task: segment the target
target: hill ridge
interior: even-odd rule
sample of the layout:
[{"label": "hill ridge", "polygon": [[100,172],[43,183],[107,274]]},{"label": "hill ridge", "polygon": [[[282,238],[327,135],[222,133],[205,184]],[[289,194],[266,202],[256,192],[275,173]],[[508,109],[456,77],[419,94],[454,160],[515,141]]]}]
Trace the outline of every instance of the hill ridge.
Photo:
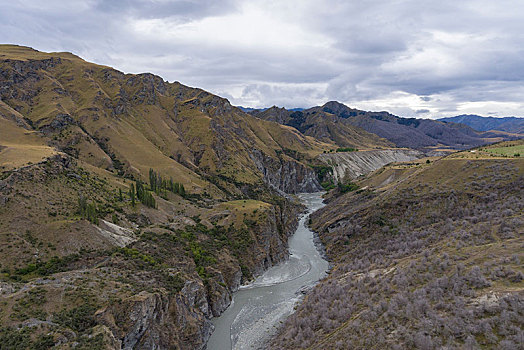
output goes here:
[{"label": "hill ridge", "polygon": [[364,111],[349,107],[337,101],[328,101],[324,105],[314,107],[298,112],[291,112],[283,108],[273,107],[264,111],[255,111],[249,112],[260,118],[274,121],[293,126],[307,134],[318,135],[324,140],[330,140],[340,145],[344,142],[344,146],[359,146],[346,140],[340,140],[337,136],[325,131],[327,124],[332,127],[356,127],[370,134],[375,134],[385,142],[381,146],[406,147],[425,150],[444,148],[451,149],[465,149],[499,141],[515,139],[520,136],[495,131],[485,132],[479,132],[466,125],[455,123],[446,123],[437,120],[399,117],[385,111],[377,112]]}]

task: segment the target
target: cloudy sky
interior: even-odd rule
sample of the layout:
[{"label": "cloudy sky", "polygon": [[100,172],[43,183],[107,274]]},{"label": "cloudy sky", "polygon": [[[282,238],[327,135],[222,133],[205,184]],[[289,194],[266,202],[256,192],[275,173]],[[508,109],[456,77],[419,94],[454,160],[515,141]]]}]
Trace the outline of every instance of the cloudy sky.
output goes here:
[{"label": "cloudy sky", "polygon": [[272,106],[307,107],[335,100],[366,110],[387,110],[398,115],[433,118],[468,113],[504,116],[524,116],[524,0],[325,0],[256,0],[250,1],[214,0],[11,0],[2,2],[0,14],[0,42],[26,45],[42,51],[70,51],[90,61],[111,66],[128,73],[152,72],[168,80],[202,88],[228,98],[233,104],[254,107]]}]

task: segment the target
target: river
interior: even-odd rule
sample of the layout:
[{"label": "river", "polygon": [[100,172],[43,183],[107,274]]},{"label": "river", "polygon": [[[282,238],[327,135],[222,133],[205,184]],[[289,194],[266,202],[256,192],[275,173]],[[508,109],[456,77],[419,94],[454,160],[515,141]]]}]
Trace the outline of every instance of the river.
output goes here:
[{"label": "river", "polygon": [[[290,256],[288,260],[269,269],[250,284],[242,287],[233,295],[232,303],[221,316],[212,320],[215,329],[208,342],[207,350],[250,349],[262,349],[266,341],[274,334],[277,328],[293,311],[295,306],[303,296],[301,291],[315,285],[321,278],[325,276],[328,269],[328,263],[320,254],[315,246],[313,232],[306,227],[307,214],[300,219],[297,231],[289,238],[289,248]],[[310,213],[322,207],[322,193],[298,194],[298,196]]]}]

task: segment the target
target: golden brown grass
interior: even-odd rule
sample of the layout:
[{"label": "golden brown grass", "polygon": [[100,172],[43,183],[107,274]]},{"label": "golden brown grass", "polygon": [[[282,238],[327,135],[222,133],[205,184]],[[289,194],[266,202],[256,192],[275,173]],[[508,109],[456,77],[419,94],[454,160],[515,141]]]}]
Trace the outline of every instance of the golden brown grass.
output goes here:
[{"label": "golden brown grass", "polygon": [[4,146],[0,148],[0,170],[11,170],[23,166],[39,162],[57,153],[57,150],[48,146],[43,138],[35,132],[24,129],[16,125],[15,123],[0,116],[0,146]]}]

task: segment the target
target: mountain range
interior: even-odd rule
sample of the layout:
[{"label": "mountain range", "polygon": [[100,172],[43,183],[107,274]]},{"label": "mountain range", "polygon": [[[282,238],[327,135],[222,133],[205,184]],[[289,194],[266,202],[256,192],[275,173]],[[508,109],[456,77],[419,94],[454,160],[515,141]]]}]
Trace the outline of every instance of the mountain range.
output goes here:
[{"label": "mountain range", "polygon": [[[275,121],[285,125],[293,126],[306,135],[312,136],[320,140],[331,141],[346,147],[357,147],[358,142],[366,147],[364,140],[374,140],[374,146],[385,147],[403,147],[428,150],[440,148],[457,149],[469,148],[492,142],[516,138],[503,132],[491,131],[477,131],[470,127],[460,123],[451,123],[428,119],[402,118],[386,112],[369,112],[351,108],[334,100],[323,105],[299,111],[293,111],[282,108],[274,107],[268,109],[250,111],[250,113],[262,119]],[[380,142],[376,137],[384,139]],[[368,132],[363,134],[362,130]]]},{"label": "mountain range", "polygon": [[[317,191],[321,189],[315,170],[308,164],[316,162],[315,156],[337,146],[302,134],[294,128],[259,119],[243,112],[224,99],[202,90],[168,82],[152,74],[125,74],[109,67],[89,63],[70,53],[45,53],[16,45],[0,45],[0,262],[2,270],[0,277],[0,339],[22,339],[19,348],[32,348],[74,332],[71,342],[85,343],[86,348],[95,348],[96,342],[119,342],[129,348],[145,346],[154,340],[166,348],[194,349],[203,347],[212,329],[209,319],[220,314],[231,303],[231,294],[243,283],[287,257],[287,239],[296,226],[298,214],[304,209],[288,193]],[[35,337],[19,334],[16,327],[32,320],[50,321],[40,325]],[[145,316],[134,321],[126,316],[143,311]],[[166,311],[151,318],[146,314],[157,309]],[[57,293],[68,294],[60,303],[54,297]],[[39,294],[38,304],[26,301]],[[90,282],[85,287],[79,282],[82,278]],[[55,281],[41,285],[36,281]],[[24,285],[22,293],[14,293]]]},{"label": "mountain range", "polygon": [[520,134],[524,133],[524,118],[512,117],[484,117],[476,115],[461,115],[453,117],[437,119],[440,121],[464,124],[476,130],[481,131],[497,130],[512,133]]}]

